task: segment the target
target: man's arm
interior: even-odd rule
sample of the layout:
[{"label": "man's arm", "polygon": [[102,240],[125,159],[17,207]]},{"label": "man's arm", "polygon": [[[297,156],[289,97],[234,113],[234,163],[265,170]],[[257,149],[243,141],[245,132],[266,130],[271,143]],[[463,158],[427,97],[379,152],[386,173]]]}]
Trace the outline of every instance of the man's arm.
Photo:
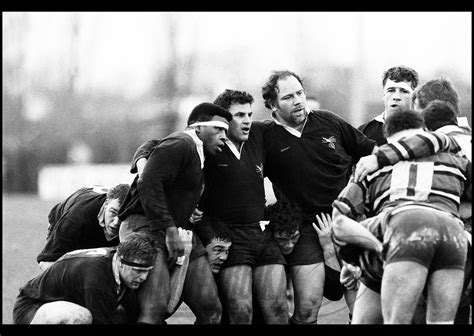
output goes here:
[{"label": "man's arm", "polygon": [[461,148],[453,137],[439,132],[425,132],[401,139],[395,142],[386,144],[378,147],[375,153],[361,158],[357,164],[354,174],[356,182],[362,181],[366,175],[388,165],[393,165],[399,161],[419,158],[429,156],[441,151],[449,151],[455,153],[461,152]]},{"label": "man's arm", "polygon": [[331,227],[332,223],[331,216],[327,214],[322,213],[321,216],[317,215],[316,216],[319,226],[312,222],[313,227],[318,234],[318,238],[321,246],[323,250],[324,260],[325,264],[336,271],[340,273],[341,266],[337,257],[335,248],[331,236]]},{"label": "man's arm", "polygon": [[352,244],[368,250],[372,250],[378,253],[381,253],[383,247],[381,242],[366,228],[359,223],[343,214],[350,212],[346,204],[335,200],[333,203],[333,219],[332,230],[336,241],[341,245]]},{"label": "man's arm", "polygon": [[131,162],[130,173],[134,174],[137,173],[141,173],[148,157],[149,157],[153,149],[159,142],[159,140],[153,139],[147,141],[138,147],[133,157]]},{"label": "man's arm", "polygon": [[182,168],[183,163],[190,154],[191,148],[183,141],[179,139],[170,139],[162,143],[153,150],[144,168],[142,175],[138,178],[137,187],[140,199],[146,216],[152,230],[165,230],[166,234],[169,256],[171,265],[175,262],[177,258],[184,254],[184,246],[179,236],[177,227],[167,205],[165,186],[174,182],[177,177],[177,174]]}]

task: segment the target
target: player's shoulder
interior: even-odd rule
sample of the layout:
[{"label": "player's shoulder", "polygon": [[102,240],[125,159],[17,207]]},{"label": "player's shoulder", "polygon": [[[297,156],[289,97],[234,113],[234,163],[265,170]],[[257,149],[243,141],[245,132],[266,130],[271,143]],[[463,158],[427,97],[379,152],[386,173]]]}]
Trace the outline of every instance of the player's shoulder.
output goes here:
[{"label": "player's shoulder", "polygon": [[160,140],[159,144],[156,145],[156,147],[161,148],[168,148],[181,150],[185,150],[186,148],[190,148],[190,149],[195,147],[195,141],[191,135],[184,131],[177,131],[179,132],[174,132],[170,134],[164,138]]},{"label": "player's shoulder", "polygon": [[[116,251],[116,247],[100,247],[98,248],[80,249],[68,252],[59,258],[58,261],[67,260],[71,260],[75,259],[84,258],[101,261],[106,259],[111,258]],[[97,259],[90,259],[95,258]]]},{"label": "player's shoulder", "polygon": [[315,119],[324,120],[328,122],[338,123],[342,122],[346,122],[343,117],[332,111],[325,109],[313,109],[309,114],[308,112],[308,117],[311,121],[311,119]]},{"label": "player's shoulder", "polygon": [[364,123],[356,128],[363,132],[366,130],[377,128],[377,129],[383,127],[383,123],[374,118]]}]

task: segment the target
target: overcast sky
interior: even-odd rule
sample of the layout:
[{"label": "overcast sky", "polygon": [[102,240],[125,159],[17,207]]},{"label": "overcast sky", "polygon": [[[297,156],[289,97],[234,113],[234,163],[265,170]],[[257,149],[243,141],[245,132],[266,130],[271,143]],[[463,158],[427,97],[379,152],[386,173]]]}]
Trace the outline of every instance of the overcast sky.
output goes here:
[{"label": "overcast sky", "polygon": [[[170,61],[167,57],[167,36],[162,24],[172,16],[178,24],[176,41],[180,55],[185,55],[194,51],[211,52],[217,57],[237,49],[246,51],[253,57],[251,62],[236,65],[241,71],[263,78],[272,68],[298,68],[298,62],[319,62],[323,64],[348,65],[362,64],[367,71],[367,80],[379,82],[382,71],[394,65],[403,64],[415,68],[422,76],[440,68],[449,70],[471,84],[471,12],[256,12],[182,12],[178,13],[148,12],[85,12],[77,14],[81,29],[75,55],[78,61],[80,74],[79,87],[105,88],[126,93],[131,96],[138,95],[148,88],[156,68]],[[52,83],[71,62],[70,24],[74,13],[29,12],[30,28],[25,46],[26,56],[25,71],[34,76],[43,76]],[[56,66],[55,72],[48,70]]]}]

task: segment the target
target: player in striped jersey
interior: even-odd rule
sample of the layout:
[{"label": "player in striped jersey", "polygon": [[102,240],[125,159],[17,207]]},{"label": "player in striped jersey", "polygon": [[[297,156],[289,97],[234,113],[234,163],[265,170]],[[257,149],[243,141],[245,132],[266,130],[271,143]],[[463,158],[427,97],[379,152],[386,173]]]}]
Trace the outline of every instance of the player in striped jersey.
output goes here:
[{"label": "player in striped jersey", "polygon": [[[457,215],[461,195],[471,199],[470,163],[466,158],[443,152],[433,156],[382,168],[359,183],[351,182],[341,193],[335,202],[333,216],[335,223],[333,227],[335,236],[343,239],[347,242],[358,243],[365,237],[374,243],[363,246],[379,253],[383,250],[371,233],[384,242],[383,257],[385,263],[382,281],[382,309],[385,323],[410,323],[419,297],[428,278],[428,301],[427,322],[452,323],[462,289],[464,266],[466,256],[467,240]],[[421,132],[422,118],[414,111],[395,112],[387,123],[386,130],[392,141],[404,136]],[[344,216],[354,217],[366,213],[365,208],[369,208],[369,212],[378,214],[368,226],[369,230]],[[384,159],[399,155],[406,150],[399,144],[392,144],[392,153],[385,154]],[[356,234],[348,239],[347,233]],[[355,306],[354,315],[358,312]]]}]

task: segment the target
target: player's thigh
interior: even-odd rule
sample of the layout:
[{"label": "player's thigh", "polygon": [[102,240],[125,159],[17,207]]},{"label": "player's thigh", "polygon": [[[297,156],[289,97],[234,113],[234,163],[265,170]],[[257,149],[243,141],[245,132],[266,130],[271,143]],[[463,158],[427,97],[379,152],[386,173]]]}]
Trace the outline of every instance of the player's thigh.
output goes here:
[{"label": "player's thigh", "polygon": [[56,301],[43,304],[37,311],[30,324],[92,324],[92,314],[88,309],[80,305],[66,301]]},{"label": "player's thigh", "polygon": [[314,264],[293,266],[290,269],[294,292],[295,300],[308,301],[321,300],[322,298],[324,286],[325,275],[324,262]]},{"label": "player's thigh", "polygon": [[221,270],[219,275],[219,279],[222,291],[227,301],[248,301],[251,305],[252,297],[252,268],[248,265],[234,265],[236,266],[227,267]]},{"label": "player's thigh", "polygon": [[381,308],[381,301],[380,294],[367,287],[361,282],[358,289],[354,303],[351,324],[383,324],[383,320]]},{"label": "player's thigh", "polygon": [[286,281],[286,275],[284,265],[278,264],[271,264],[257,267],[253,269],[253,288],[258,298],[264,300],[274,299],[285,301],[286,299],[286,290],[287,286]]},{"label": "player's thigh", "polygon": [[206,256],[203,255],[191,261],[190,262],[187,271],[183,289],[183,297],[185,301],[192,300],[197,301],[210,299],[217,300],[217,287],[214,276]]},{"label": "player's thigh", "polygon": [[459,304],[463,286],[464,278],[464,269],[456,269],[441,269],[434,272],[429,276],[428,285],[428,293],[427,316],[428,321],[454,320],[455,315]]}]

